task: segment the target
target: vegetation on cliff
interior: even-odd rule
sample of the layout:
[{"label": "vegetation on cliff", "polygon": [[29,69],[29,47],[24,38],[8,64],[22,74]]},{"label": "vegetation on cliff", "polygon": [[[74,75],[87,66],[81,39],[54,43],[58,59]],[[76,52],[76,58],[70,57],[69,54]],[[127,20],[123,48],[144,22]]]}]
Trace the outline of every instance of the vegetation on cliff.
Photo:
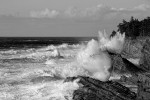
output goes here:
[{"label": "vegetation on cliff", "polygon": [[[148,17],[140,21],[137,19],[133,17],[131,17],[130,21],[123,20],[121,23],[119,23],[117,27],[118,27],[118,30],[116,30],[121,32],[119,33],[125,33],[126,35],[126,37],[135,38],[141,36],[150,36],[150,17]],[[111,36],[115,36],[113,35],[117,32],[113,31],[111,35]]]}]

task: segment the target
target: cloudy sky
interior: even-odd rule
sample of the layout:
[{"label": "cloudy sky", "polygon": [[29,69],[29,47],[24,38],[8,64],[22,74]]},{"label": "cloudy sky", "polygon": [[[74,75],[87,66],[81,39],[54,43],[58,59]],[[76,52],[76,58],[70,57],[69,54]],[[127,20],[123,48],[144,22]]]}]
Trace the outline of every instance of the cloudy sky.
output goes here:
[{"label": "cloudy sky", "polygon": [[64,9],[68,9],[69,7],[73,7],[82,8],[80,9],[88,8],[96,6],[100,4],[112,7],[119,8],[130,8],[141,5],[142,4],[149,4],[149,1],[147,0],[0,0],[0,12],[3,13],[4,13],[21,12],[33,10],[43,9],[46,8],[60,10]]},{"label": "cloudy sky", "polygon": [[[131,16],[134,16],[135,18],[142,19],[150,15],[150,1],[148,0],[0,0],[0,14],[3,15],[9,15],[22,16],[26,16],[34,18],[40,18],[35,20],[34,21],[29,19],[22,19],[22,21],[11,19],[12,20],[5,18],[0,18],[0,36],[96,36],[98,30],[102,30],[104,29],[109,32],[116,29],[119,22],[121,22],[123,18],[124,19],[129,20]],[[40,20],[41,18],[46,20]]]}]

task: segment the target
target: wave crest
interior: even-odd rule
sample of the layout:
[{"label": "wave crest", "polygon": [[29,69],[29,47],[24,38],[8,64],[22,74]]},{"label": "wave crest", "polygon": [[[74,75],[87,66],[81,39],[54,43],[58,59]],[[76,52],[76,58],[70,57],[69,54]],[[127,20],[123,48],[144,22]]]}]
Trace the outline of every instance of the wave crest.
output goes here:
[{"label": "wave crest", "polygon": [[111,65],[111,60],[109,56],[106,52],[100,50],[98,41],[92,39],[92,40],[88,42],[87,46],[86,46],[82,49],[81,50],[78,54],[77,57],[77,61],[81,64],[83,68],[89,72],[92,77],[98,79],[102,81],[106,81],[108,80],[110,76],[110,72],[108,70],[110,69]]},{"label": "wave crest", "polygon": [[100,30],[99,33],[99,42],[101,50],[107,50],[111,52],[117,53],[121,53],[124,45],[125,39],[125,34],[126,33],[122,34],[118,32],[117,32],[115,36],[112,37],[108,36],[108,35],[105,31],[103,34]]}]

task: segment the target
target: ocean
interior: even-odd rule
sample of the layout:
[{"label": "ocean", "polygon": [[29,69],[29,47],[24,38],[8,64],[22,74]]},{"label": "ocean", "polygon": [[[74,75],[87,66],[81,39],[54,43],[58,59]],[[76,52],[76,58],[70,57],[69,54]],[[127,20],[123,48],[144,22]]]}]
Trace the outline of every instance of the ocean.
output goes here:
[{"label": "ocean", "polygon": [[89,74],[85,69],[81,67],[81,65],[77,59],[77,55],[78,55],[81,48],[85,47],[87,43],[93,39],[97,40],[97,38],[95,37],[1,37],[0,40],[0,95],[0,100],[72,100],[72,95],[73,91],[79,88],[79,87],[76,82],[71,82],[63,83],[63,80],[67,77],[75,76],[80,75],[88,76]]},{"label": "ocean", "polygon": [[91,39],[97,39],[97,37],[0,37],[0,49],[4,49],[17,48],[35,48],[43,46],[47,46],[52,44],[53,45],[60,45],[64,43],[70,44],[72,44],[70,45],[79,43],[83,42],[88,41]]},{"label": "ocean", "polygon": [[[80,75],[83,76],[87,76],[101,80],[106,79],[105,77],[108,73],[107,71],[110,65],[109,59],[109,55],[102,51],[99,51],[99,43],[97,37],[0,37],[0,100],[72,100],[73,95],[73,91],[79,88],[79,86],[77,83],[78,79],[73,82],[63,82],[67,77],[71,77]],[[119,79],[120,75],[115,74],[112,76],[110,76],[110,79]],[[136,87],[132,86],[128,86],[135,89]],[[99,73],[90,74],[93,72],[97,72]],[[103,65],[109,65],[106,67]]]}]

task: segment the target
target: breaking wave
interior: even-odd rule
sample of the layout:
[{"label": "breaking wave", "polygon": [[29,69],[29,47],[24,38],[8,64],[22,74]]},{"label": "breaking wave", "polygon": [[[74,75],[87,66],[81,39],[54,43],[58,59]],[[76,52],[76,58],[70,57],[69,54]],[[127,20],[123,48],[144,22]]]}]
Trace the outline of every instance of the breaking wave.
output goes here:
[{"label": "breaking wave", "polygon": [[36,60],[36,61],[49,59],[54,58],[72,57],[76,56],[75,55],[75,53],[71,50],[75,49],[75,50],[81,47],[80,46],[79,44],[74,45],[76,44],[73,45],[63,44],[61,45],[52,45],[36,49],[35,48],[27,49],[16,49],[6,50],[0,51],[0,59],[6,59],[10,60],[17,59],[31,59]]},{"label": "breaking wave", "polygon": [[83,68],[89,72],[92,77],[98,79],[102,81],[107,81],[109,79],[110,75],[109,69],[111,68],[111,60],[108,54],[105,52],[101,50],[100,50],[98,41],[94,40],[92,40],[88,42],[87,46],[80,51],[77,56],[78,63],[79,62],[82,66]]},{"label": "breaking wave", "polygon": [[[111,60],[109,56],[105,50],[115,51],[120,52],[122,48],[122,45],[124,42],[124,35],[118,34],[112,38],[109,38],[102,33],[100,33],[99,37],[99,41],[93,39],[87,42],[87,44],[77,44],[71,45],[67,44],[57,45],[51,45],[39,48],[21,49],[15,50],[15,49],[3,51],[0,51],[0,60],[12,60],[12,62],[2,62],[1,65],[9,67],[1,67],[1,73],[0,71],[1,78],[0,89],[1,87],[0,98],[2,100],[72,100],[73,91],[79,88],[78,81],[80,80],[76,80],[72,82],[63,82],[66,77],[71,77],[80,75],[83,76],[88,76],[102,81],[106,81],[110,78],[111,72],[110,70],[111,66]],[[23,60],[28,59],[29,62],[33,58],[35,63],[22,63],[19,59]],[[14,60],[16,60],[20,63],[14,63]],[[115,78],[119,78],[119,76],[115,76]],[[43,61],[40,64],[39,61]],[[118,44],[119,41],[121,44]]]},{"label": "breaking wave", "polygon": [[103,33],[99,31],[99,42],[100,46],[99,44],[100,48],[100,49],[105,50],[107,50],[111,52],[120,53],[123,49],[124,44],[125,40],[125,34],[126,33],[122,34],[118,32],[117,32],[115,36],[111,37],[105,32]]}]

